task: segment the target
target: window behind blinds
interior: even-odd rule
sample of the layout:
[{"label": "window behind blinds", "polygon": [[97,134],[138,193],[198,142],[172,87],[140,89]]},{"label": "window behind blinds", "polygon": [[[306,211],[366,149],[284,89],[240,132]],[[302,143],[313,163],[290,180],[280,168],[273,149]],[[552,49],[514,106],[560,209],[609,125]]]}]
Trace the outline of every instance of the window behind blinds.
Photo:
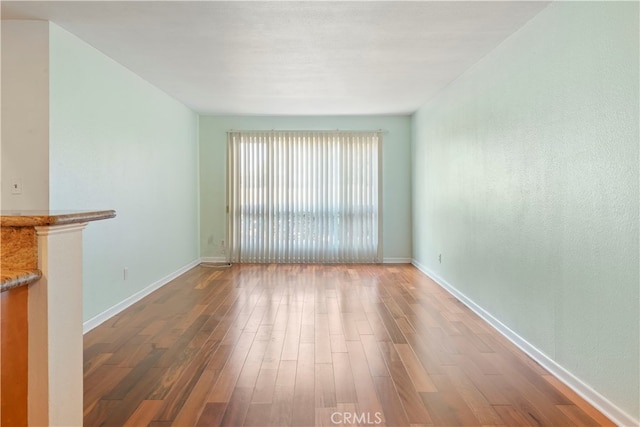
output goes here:
[{"label": "window behind blinds", "polygon": [[268,131],[264,132],[228,132],[228,188],[229,218],[228,237],[230,261],[252,263],[371,263],[381,260],[381,171],[381,132],[357,132]]}]

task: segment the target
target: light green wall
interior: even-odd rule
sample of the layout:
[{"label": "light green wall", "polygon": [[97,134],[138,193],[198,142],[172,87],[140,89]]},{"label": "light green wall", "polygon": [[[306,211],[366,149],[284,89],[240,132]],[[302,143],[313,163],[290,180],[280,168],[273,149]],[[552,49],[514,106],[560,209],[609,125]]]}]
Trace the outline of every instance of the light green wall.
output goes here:
[{"label": "light green wall", "polygon": [[576,2],[554,2],[413,116],[413,147],[412,151],[414,257],[421,266],[448,283],[637,421],[639,417],[639,312],[639,140],[638,3]]},{"label": "light green wall", "polygon": [[410,170],[410,151],[411,129],[409,116],[318,117],[210,116],[200,116],[200,174],[201,196],[201,256],[206,257],[224,257],[220,242],[226,239],[226,131],[231,129],[238,130],[266,130],[270,129],[287,130],[371,130],[381,129],[385,130],[383,137],[383,257],[388,261],[411,258]]},{"label": "light green wall", "polygon": [[[50,38],[50,209],[74,210],[116,209],[118,218],[89,224],[84,233],[84,317],[86,321],[198,258],[198,178],[197,115],[190,110],[68,32],[51,23]],[[125,282],[123,271],[127,266],[130,276]]]}]

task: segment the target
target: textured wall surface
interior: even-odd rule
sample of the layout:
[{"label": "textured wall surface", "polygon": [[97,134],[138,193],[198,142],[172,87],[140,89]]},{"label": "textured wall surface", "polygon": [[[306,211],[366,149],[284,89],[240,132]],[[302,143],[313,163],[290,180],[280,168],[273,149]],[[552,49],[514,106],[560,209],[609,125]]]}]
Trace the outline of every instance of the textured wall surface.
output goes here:
[{"label": "textured wall surface", "polygon": [[[51,208],[66,210],[116,209],[117,218],[89,224],[84,234],[84,317],[86,321],[198,258],[198,174],[197,115],[190,110],[68,32],[52,24],[50,33],[51,115],[50,165],[51,175]],[[124,268],[128,268],[128,278],[124,280]]]},{"label": "textured wall surface", "polygon": [[201,195],[201,253],[203,257],[221,257],[224,253],[219,243],[226,238],[226,130],[266,130],[270,129],[285,130],[384,130],[383,141],[383,256],[388,261],[411,258],[410,179],[410,151],[411,131],[410,116],[311,117],[222,116],[200,116],[200,173]]},{"label": "textured wall surface", "polygon": [[639,419],[639,322],[639,142],[638,3],[594,2],[560,2],[552,4],[414,115],[412,160],[414,256],[418,263],[440,277],[634,419]]}]

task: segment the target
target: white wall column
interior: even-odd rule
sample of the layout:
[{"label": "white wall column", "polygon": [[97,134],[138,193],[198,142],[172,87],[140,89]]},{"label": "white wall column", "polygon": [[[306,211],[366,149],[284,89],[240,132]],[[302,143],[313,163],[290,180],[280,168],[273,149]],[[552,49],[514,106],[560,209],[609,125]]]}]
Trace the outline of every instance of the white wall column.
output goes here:
[{"label": "white wall column", "polygon": [[38,241],[38,266],[42,273],[42,279],[31,287],[29,294],[29,425],[68,426],[83,426],[83,344],[82,321],[82,231],[87,223],[72,223],[74,224],[43,226],[35,227]]}]

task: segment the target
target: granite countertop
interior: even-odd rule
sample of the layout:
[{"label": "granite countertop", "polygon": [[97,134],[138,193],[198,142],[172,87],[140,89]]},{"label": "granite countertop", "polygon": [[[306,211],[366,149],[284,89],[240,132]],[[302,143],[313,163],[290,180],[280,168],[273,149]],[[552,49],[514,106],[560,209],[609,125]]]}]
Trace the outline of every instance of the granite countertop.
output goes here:
[{"label": "granite countertop", "polygon": [[23,211],[0,211],[1,240],[0,249],[0,293],[8,290],[35,282],[41,278],[42,274],[38,269],[36,231],[33,227],[44,226],[55,226],[82,223],[112,218],[116,216],[115,210],[87,211],[49,211],[25,210]]},{"label": "granite countertop", "polygon": [[18,287],[28,285],[35,282],[40,279],[42,275],[39,270],[15,270],[3,269],[0,275],[0,292],[4,292]]},{"label": "granite countertop", "polygon": [[21,227],[38,226],[61,225],[93,221],[113,218],[117,215],[114,210],[94,211],[46,211],[26,210],[24,211],[0,211],[0,226],[7,227]]}]

